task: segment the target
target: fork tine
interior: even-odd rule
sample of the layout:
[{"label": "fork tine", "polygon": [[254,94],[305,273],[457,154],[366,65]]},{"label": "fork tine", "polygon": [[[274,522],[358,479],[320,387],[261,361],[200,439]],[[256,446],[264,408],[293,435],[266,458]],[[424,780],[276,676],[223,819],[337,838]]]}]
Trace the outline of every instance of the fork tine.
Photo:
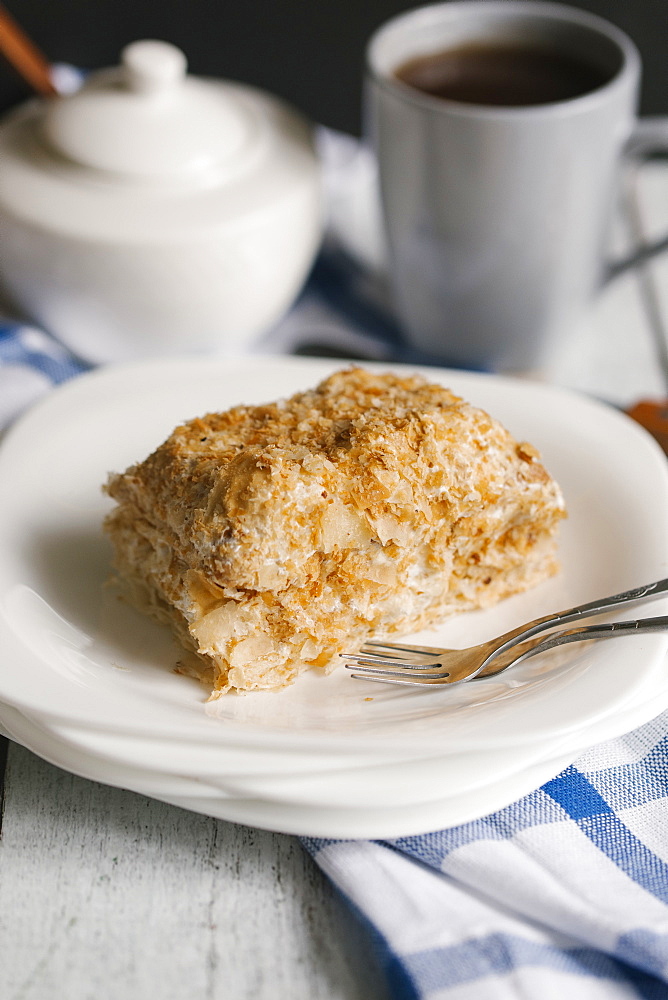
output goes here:
[{"label": "fork tine", "polygon": [[441,654],[442,650],[436,647],[412,645],[410,646],[405,646],[398,644],[373,640],[369,640],[360,648],[371,647],[378,649],[383,648],[395,652],[419,653],[425,655],[437,657]]},{"label": "fork tine", "polygon": [[396,678],[419,683],[424,679],[446,679],[451,675],[446,671],[431,671],[433,672],[422,671],[418,674],[397,670],[389,670],[365,668],[361,668],[352,666],[348,668],[352,671],[359,670],[359,673],[354,673],[353,676],[373,678]]},{"label": "fork tine", "polygon": [[[342,659],[365,670],[379,670],[385,672],[400,673],[401,671],[413,673],[440,669],[440,675],[443,674],[442,664],[438,662],[419,662],[413,663],[408,660],[393,660],[372,655],[354,654],[344,653],[340,655]],[[351,668],[348,662],[345,662],[346,667]]]},{"label": "fork tine", "polygon": [[413,676],[409,679],[402,679],[393,674],[389,676],[382,676],[365,672],[363,673],[351,673],[353,678],[395,685],[409,686],[413,688],[423,686],[443,686],[447,681],[447,675],[441,674],[432,677],[418,676]]},{"label": "fork tine", "polygon": [[356,671],[355,676],[364,676],[391,677],[411,679],[434,678],[448,678],[451,674],[441,663],[421,664],[412,664],[400,661],[380,660],[375,657],[369,657],[358,654],[340,654],[346,668],[351,671]]},{"label": "fork tine", "polygon": [[387,652],[377,651],[366,644],[361,646],[358,652],[380,662],[387,661],[407,663],[416,662],[424,662],[425,658],[423,654],[416,652],[412,654],[408,652],[389,650]]},{"label": "fork tine", "polygon": [[352,665],[365,669],[381,669],[384,667],[389,668],[406,669],[406,661],[394,661],[389,659],[373,658],[359,654],[339,654],[345,663],[346,668]]}]

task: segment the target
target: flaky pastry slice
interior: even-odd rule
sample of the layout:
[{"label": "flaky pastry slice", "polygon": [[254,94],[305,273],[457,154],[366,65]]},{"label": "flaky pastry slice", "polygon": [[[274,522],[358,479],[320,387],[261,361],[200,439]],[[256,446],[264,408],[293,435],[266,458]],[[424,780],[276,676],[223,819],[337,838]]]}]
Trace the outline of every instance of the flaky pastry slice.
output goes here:
[{"label": "flaky pastry slice", "polygon": [[197,653],[202,675],[216,697],[227,690],[280,689],[309,667],[331,669],[340,651],[354,649],[364,638],[413,632],[456,612],[489,606],[556,573],[556,533],[565,511],[561,492],[530,445],[517,442],[497,421],[440,386],[420,378],[375,373],[355,368],[335,373],[314,389],[272,404],[236,407],[182,424],[144,461],[109,479],[106,490],[118,503],[104,523],[115,549],[115,568],[134,604],[158,619],[170,623],[183,645]]}]

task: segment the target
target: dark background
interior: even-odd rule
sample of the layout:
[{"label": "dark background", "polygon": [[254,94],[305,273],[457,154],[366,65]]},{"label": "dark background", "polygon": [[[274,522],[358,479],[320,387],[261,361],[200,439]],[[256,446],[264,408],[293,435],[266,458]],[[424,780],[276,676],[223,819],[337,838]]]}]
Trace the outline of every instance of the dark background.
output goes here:
[{"label": "dark background", "polygon": [[[64,61],[91,68],[117,64],[119,50],[127,43],[147,36],[170,41],[184,49],[193,73],[233,78],[265,88],[289,100],[314,120],[350,132],[360,131],[360,94],[365,43],[372,31],[387,18],[416,4],[394,0],[180,0],[7,0],[5,6],[52,61]],[[644,73],[641,110],[644,114],[668,113],[668,0],[575,0],[571,5],[599,14],[616,23],[632,37],[642,54]],[[27,88],[4,63],[0,68],[0,110],[29,95]]]}]

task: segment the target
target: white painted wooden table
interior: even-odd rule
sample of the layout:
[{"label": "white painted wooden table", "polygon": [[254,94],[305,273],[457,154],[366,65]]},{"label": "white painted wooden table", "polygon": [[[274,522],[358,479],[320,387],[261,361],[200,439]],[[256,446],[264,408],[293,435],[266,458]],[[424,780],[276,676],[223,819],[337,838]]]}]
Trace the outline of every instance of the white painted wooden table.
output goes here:
[{"label": "white painted wooden table", "polygon": [[372,957],[368,934],[326,881],[295,838],[251,829],[195,814],[131,793],[78,778],[42,761],[17,744],[8,745],[0,851],[0,997],[4,1000],[351,1000],[384,1000],[387,994]]},{"label": "white painted wooden table", "polygon": [[[132,793],[80,779],[44,762],[21,747],[1,739],[4,803],[0,844],[0,1000],[272,1000],[383,1000],[388,996],[381,973],[374,964],[370,936],[344,902],[338,898],[295,838],[263,832],[194,814]],[[546,376],[627,406],[634,398],[663,392],[656,351],[647,329],[645,307],[636,275],[627,275],[607,294],[587,326],[575,336]],[[641,188],[653,236],[668,225],[668,169],[649,168]],[[653,268],[668,316],[668,254]]]}]

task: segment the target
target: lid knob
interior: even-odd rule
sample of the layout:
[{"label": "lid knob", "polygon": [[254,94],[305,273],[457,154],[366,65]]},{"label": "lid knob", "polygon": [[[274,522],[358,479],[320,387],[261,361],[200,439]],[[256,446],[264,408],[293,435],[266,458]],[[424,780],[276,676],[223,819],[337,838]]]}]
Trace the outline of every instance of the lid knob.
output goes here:
[{"label": "lid knob", "polygon": [[139,93],[156,93],[170,89],[185,77],[187,68],[186,57],[182,51],[169,43],[155,40],[141,40],[126,46],[121,53],[121,58],[125,83],[132,90]]},{"label": "lid knob", "polygon": [[248,112],[232,86],[187,76],[187,57],[171,43],[155,40],[141,40],[128,45],[122,52],[120,67],[91,74],[80,90],[69,96],[49,101],[45,111],[43,130],[49,144],[67,159],[87,167],[137,178],[190,178],[191,184],[208,183],[207,172],[232,162],[251,135],[253,126]]}]

